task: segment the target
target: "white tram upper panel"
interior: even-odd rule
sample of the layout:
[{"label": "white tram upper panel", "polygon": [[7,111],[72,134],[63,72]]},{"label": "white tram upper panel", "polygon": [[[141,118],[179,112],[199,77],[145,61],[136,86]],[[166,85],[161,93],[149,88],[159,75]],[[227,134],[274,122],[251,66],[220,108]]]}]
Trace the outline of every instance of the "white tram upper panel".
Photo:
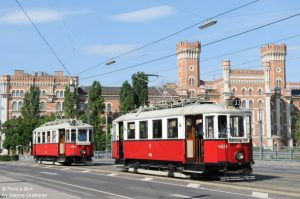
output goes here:
[{"label": "white tram upper panel", "polygon": [[57,120],[50,122],[48,122],[41,126],[35,129],[34,131],[38,132],[39,131],[51,130],[58,129],[69,129],[73,128],[80,129],[90,129],[94,128],[90,125],[82,122],[83,121],[77,120],[71,120],[67,119],[65,120]]},{"label": "white tram upper panel", "polygon": [[129,113],[125,115],[121,116],[114,120],[114,122],[129,121],[146,119],[157,118],[169,117],[178,116],[190,115],[203,114],[232,114],[232,115],[244,113],[242,114],[251,114],[251,112],[249,111],[242,111],[233,107],[228,107],[224,105],[218,104],[200,104],[194,103],[196,104],[191,104],[181,107],[172,108],[156,110],[138,112],[134,113]]}]

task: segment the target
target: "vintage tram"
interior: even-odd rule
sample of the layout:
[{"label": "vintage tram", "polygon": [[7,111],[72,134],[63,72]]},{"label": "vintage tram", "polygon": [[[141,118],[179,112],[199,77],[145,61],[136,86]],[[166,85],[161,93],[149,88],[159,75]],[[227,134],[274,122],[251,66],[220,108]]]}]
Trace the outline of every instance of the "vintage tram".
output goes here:
[{"label": "vintage tram", "polygon": [[33,140],[32,152],[33,152],[34,159],[40,163],[44,161],[49,162],[66,164],[75,163],[91,163],[93,154],[93,128],[91,125],[83,123],[79,120],[62,119],[49,122],[35,129],[32,136]]},{"label": "vintage tram", "polygon": [[174,106],[162,109],[156,107],[129,113],[118,118],[113,121],[113,154],[116,164],[121,165],[129,170],[138,172],[139,170],[148,173],[144,171],[166,171],[169,176],[174,176],[175,173],[192,176],[196,176],[209,173],[244,174],[250,174],[252,170],[253,159],[252,154],[251,123],[251,112],[242,110],[231,105],[203,104],[198,102],[185,105],[182,104],[174,108]]}]

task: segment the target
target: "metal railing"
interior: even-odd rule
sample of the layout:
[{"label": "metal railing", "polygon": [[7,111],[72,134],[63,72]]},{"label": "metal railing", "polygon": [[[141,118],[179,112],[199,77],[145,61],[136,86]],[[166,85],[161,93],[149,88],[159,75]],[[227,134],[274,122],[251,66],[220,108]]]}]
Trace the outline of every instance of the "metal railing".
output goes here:
[{"label": "metal railing", "polygon": [[254,147],[253,151],[253,155],[254,159],[269,160],[279,160],[296,161],[300,161],[300,147],[263,147],[262,153],[260,152],[260,148],[258,147]]},{"label": "metal railing", "polygon": [[110,151],[105,152],[107,151],[94,151],[94,157],[93,158],[97,159],[112,158],[112,152]]}]

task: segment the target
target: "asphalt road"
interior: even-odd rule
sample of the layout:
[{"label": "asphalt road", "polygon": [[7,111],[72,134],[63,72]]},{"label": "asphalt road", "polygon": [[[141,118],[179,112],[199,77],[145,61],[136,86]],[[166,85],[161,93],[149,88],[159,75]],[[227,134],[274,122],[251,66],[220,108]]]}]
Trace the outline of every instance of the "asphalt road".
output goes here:
[{"label": "asphalt road", "polygon": [[[266,167],[256,167],[254,172],[259,178],[252,182],[222,182],[211,180],[191,180],[170,178],[158,177],[146,175],[128,173],[116,168],[108,162],[103,161],[89,167],[83,166],[71,166],[67,167],[50,165],[39,165],[31,162],[21,163],[23,162],[7,163],[0,162],[0,178],[6,177],[10,179],[14,179],[14,182],[25,182],[32,186],[37,186],[47,188],[46,192],[57,192],[61,194],[65,194],[70,198],[139,198],[143,199],[170,198],[219,198],[226,199],[262,197],[275,198],[299,198],[300,194],[300,169],[295,168],[292,173],[284,173],[285,169],[281,174],[273,170]],[[7,183],[0,180],[0,187],[7,186]],[[46,198],[51,198],[54,196],[50,194]],[[278,188],[276,188],[281,183],[285,183]],[[273,185],[277,182],[277,186]],[[14,185],[12,182],[10,186]]]}]

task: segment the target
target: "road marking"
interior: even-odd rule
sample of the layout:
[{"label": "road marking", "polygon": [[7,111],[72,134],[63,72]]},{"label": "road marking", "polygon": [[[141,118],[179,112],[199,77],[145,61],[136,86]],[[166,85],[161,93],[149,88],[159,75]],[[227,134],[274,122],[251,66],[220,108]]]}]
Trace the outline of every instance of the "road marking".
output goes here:
[{"label": "road marking", "polygon": [[263,198],[268,198],[268,193],[256,192],[252,192],[252,197]]},{"label": "road marking", "polygon": [[39,172],[39,173],[51,175],[59,175],[57,173],[47,172]]},{"label": "road marking", "polygon": [[52,166],[43,166],[45,167],[41,167],[44,168],[52,168]]},{"label": "road marking", "polygon": [[43,178],[30,175],[27,175],[13,172],[2,170],[0,170],[0,171],[8,173],[12,173],[13,174],[22,176],[29,177],[41,180],[52,182],[65,185],[69,186],[83,189],[96,192],[105,194],[115,196],[120,198],[131,199],[135,199],[133,198],[122,195],[120,195],[109,192],[99,190],[90,188],[77,185],[72,184],[59,181],[48,179]]},{"label": "road marking", "polygon": [[146,177],[140,180],[144,181],[150,181],[154,179],[152,178]]},{"label": "road marking", "polygon": [[113,173],[110,174],[106,175],[108,176],[112,176],[110,177],[116,176],[119,174]]},{"label": "road marking", "polygon": [[191,198],[189,196],[177,194],[172,194],[170,195],[173,199],[173,197],[182,198]]},{"label": "road marking", "polygon": [[71,168],[63,168],[59,170],[64,170],[62,171],[66,170],[69,170]]},{"label": "road marking", "polygon": [[81,171],[81,173],[89,173],[91,171],[87,170],[83,170],[85,171]]},{"label": "road marking", "polygon": [[195,188],[199,188],[200,184],[190,183],[186,185],[186,187]]}]

